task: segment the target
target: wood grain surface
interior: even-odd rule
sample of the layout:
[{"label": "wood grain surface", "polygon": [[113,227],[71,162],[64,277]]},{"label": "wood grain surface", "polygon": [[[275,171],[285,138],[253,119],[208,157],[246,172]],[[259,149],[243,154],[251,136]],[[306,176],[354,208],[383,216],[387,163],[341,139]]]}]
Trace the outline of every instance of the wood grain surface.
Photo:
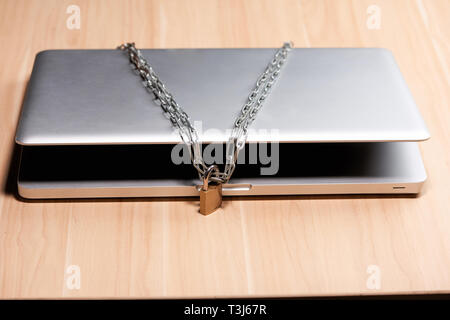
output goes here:
[{"label": "wood grain surface", "polygon": [[[0,200],[0,298],[45,297],[205,297],[292,296],[450,292],[450,170],[450,69],[450,0],[430,0],[292,1],[288,0],[120,1],[107,0],[86,1],[0,0],[0,174],[2,181]],[[23,201],[15,196],[15,175],[17,167],[17,150],[14,146],[14,136],[24,94],[36,53],[41,50],[60,48],[113,48],[125,41],[134,41],[143,48],[236,47],[278,47],[284,40],[292,40],[296,47],[385,47],[393,52],[433,137],[420,145],[429,178],[419,197],[349,196],[303,196],[225,199],[223,209],[207,218],[198,213],[198,199],[145,199],[66,201]],[[80,7],[80,29],[67,29],[67,7],[73,4]],[[73,274],[67,268],[73,265],[80,267],[80,289],[67,284]],[[379,289],[371,285],[371,265],[379,272]],[[373,7],[381,13],[379,26],[374,24]]]}]

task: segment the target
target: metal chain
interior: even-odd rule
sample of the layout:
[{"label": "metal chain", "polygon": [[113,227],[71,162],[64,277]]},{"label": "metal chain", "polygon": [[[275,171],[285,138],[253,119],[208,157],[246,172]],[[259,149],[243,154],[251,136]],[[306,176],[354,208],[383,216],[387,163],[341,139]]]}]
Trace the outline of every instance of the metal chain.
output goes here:
[{"label": "metal chain", "polygon": [[[138,75],[142,78],[144,87],[153,94],[155,103],[159,104],[167,118],[171,121],[172,125],[177,129],[183,142],[188,146],[192,163],[198,172],[200,180],[203,180],[208,169],[203,159],[201,142],[199,140],[197,132],[192,124],[188,115],[178,104],[150,65],[133,43],[125,43],[117,48],[127,53],[132,67]],[[248,128],[255,119],[257,114],[274,85],[287,58],[288,53],[291,48],[291,43],[285,43],[275,54],[273,58],[256,82],[255,86],[249,95],[247,101],[242,108],[239,115],[236,120],[226,147],[226,161],[223,173],[217,170],[208,180],[220,183],[224,183],[228,182],[235,168],[239,152],[244,146],[247,139]]]}]

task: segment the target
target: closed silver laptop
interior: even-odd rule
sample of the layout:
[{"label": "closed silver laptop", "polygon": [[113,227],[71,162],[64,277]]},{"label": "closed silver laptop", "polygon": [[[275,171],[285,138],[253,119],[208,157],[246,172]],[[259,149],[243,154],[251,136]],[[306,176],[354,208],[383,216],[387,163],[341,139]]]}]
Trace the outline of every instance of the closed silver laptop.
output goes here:
[{"label": "closed silver laptop", "polygon": [[[427,177],[416,142],[430,138],[428,131],[391,53],[384,49],[293,49],[277,82],[250,130],[246,147],[232,179],[224,188],[224,195],[336,194],[353,193],[417,193]],[[191,164],[174,161],[174,146],[182,141],[132,70],[127,57],[119,50],[48,50],[37,55],[25,98],[15,140],[23,147],[18,183],[20,195],[27,198],[198,196],[198,178]],[[255,81],[277,49],[153,49],[141,51],[195,123],[204,144],[214,143],[216,152],[228,138],[232,125]],[[260,158],[261,150],[265,151],[265,159]],[[252,152],[258,156],[250,160]],[[266,146],[261,142],[273,142]]]}]

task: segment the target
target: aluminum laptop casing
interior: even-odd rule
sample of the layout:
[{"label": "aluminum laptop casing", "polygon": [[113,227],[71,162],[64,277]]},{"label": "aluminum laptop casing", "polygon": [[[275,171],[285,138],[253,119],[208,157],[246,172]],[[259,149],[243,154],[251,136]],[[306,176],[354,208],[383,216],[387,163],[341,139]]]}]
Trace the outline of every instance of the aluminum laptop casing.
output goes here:
[{"label": "aluminum laptop casing", "polygon": [[[247,167],[239,166],[229,184],[224,186],[224,195],[334,194],[357,193],[417,193],[427,177],[416,141],[428,139],[429,133],[391,53],[384,49],[297,49],[292,50],[279,78],[252,126],[248,138],[249,142],[273,141],[282,143],[284,151],[280,155],[281,175],[267,176],[246,174]],[[180,139],[131,68],[127,56],[118,50],[47,50],[37,55],[25,98],[15,140],[23,146],[18,186],[20,195],[26,198],[62,198],[188,196],[199,195],[195,174],[181,177],[172,175],[162,176],[158,173],[177,170],[168,159],[157,167],[151,163],[135,162],[142,153],[149,152],[148,156],[167,157],[167,150],[161,155],[154,152],[158,146],[179,143]],[[142,51],[177,100],[195,122],[202,142],[226,142],[234,121],[256,80],[277,49],[152,49]],[[110,145],[114,153],[98,153]],[[125,161],[118,161],[117,154],[126,154]],[[287,174],[286,167],[297,169]]]},{"label": "aluminum laptop casing", "polygon": [[[248,142],[269,141],[292,142],[320,142],[419,141],[429,138],[428,131],[391,53],[384,49],[292,49],[277,82],[251,127]],[[29,145],[177,143],[181,141],[158,106],[153,103],[151,95],[143,88],[140,77],[132,71],[127,56],[119,50],[49,50],[37,54],[16,137],[17,144]],[[257,79],[273,56],[276,49],[154,49],[142,51],[175,98],[197,125],[201,142],[227,142],[234,121]]]}]

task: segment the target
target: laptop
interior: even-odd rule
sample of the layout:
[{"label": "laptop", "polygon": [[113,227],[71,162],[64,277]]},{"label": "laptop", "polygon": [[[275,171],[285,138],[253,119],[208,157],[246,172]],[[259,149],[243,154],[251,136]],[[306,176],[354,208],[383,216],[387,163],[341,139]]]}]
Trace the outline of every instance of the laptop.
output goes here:
[{"label": "laptop", "polygon": [[[291,51],[280,76],[251,127],[245,148],[241,151],[236,169],[231,179],[223,188],[223,195],[361,194],[418,193],[427,177],[417,143],[431,137],[392,55],[388,50],[376,48],[326,48],[316,49],[296,48]],[[22,148],[18,182],[19,195],[26,198],[169,197],[198,195],[200,182],[180,138],[131,67],[127,56],[119,50],[47,50],[37,54],[28,86],[16,135],[16,142]],[[257,79],[275,52],[273,48],[244,49],[150,49],[141,51],[197,127],[204,149],[212,163],[223,163],[224,144],[228,139],[235,119]]]}]

